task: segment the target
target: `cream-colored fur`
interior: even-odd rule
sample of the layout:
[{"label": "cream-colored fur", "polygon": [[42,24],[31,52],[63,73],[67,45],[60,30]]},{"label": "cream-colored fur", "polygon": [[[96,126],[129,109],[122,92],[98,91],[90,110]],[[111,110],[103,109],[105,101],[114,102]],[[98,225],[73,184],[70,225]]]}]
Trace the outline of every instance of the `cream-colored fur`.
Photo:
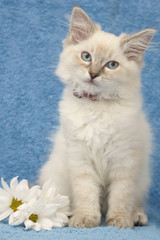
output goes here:
[{"label": "cream-colored fur", "polygon": [[[59,109],[60,113],[60,128],[54,140],[54,148],[51,154],[49,161],[42,167],[40,177],[40,184],[43,184],[46,180],[50,178],[54,179],[61,189],[61,193],[70,196],[73,214],[70,220],[69,226],[78,227],[94,227],[99,225],[101,216],[101,212],[106,215],[106,224],[124,228],[131,228],[135,225],[145,225],[147,222],[147,217],[143,210],[145,197],[150,183],[149,168],[149,157],[151,149],[151,138],[150,129],[142,110],[142,105],[140,87],[140,74],[143,63],[142,58],[146,47],[154,33],[154,30],[150,29],[141,32],[134,35],[123,35],[118,36],[101,31],[99,27],[93,23],[82,9],[75,7],[72,14],[70,32],[64,43],[64,47],[57,70],[57,74],[66,85]],[[79,98],[72,95],[75,89],[80,97],[84,92],[90,94],[95,94],[98,98],[94,101],[85,97]],[[106,63],[113,60],[118,62],[119,66],[115,69],[111,69],[107,68]],[[85,51],[91,54],[92,60],[89,62],[83,60],[81,54]],[[90,76],[89,72],[95,73],[99,75],[90,82]]]}]

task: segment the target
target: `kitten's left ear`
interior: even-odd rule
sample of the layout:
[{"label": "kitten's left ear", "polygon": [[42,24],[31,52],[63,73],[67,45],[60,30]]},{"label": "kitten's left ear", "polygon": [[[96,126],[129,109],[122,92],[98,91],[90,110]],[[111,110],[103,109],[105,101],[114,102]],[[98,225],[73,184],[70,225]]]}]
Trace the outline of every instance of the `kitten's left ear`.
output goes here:
[{"label": "kitten's left ear", "polygon": [[82,41],[87,39],[92,36],[92,34],[97,30],[101,28],[98,25],[94,24],[87,14],[79,7],[74,7],[72,12],[70,24],[70,30],[68,38],[69,42],[73,44],[76,44]]},{"label": "kitten's left ear", "polygon": [[144,55],[146,49],[148,45],[156,31],[155,29],[147,29],[130,35],[123,34],[119,37],[123,38],[121,40],[121,46],[123,50],[124,55],[126,56],[128,60],[133,60],[137,62],[141,62]]}]

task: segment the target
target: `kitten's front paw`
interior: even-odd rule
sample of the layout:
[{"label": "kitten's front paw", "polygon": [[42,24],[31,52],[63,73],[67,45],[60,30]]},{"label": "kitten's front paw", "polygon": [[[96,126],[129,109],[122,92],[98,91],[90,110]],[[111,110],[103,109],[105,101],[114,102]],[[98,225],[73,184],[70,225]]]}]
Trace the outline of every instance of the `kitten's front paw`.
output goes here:
[{"label": "kitten's front paw", "polygon": [[133,217],[134,225],[137,226],[143,226],[147,225],[147,223],[148,219],[146,214],[145,213],[142,209],[138,209],[138,210],[134,212]]},{"label": "kitten's front paw", "polygon": [[114,226],[120,228],[133,228],[133,220],[131,218],[124,216],[117,216],[119,215],[112,217],[107,219],[105,225],[110,226]]},{"label": "kitten's front paw", "polygon": [[95,216],[84,216],[78,215],[74,215],[70,218],[68,226],[70,227],[81,228],[90,228],[97,227],[99,225],[100,221],[100,217],[98,216],[99,217]]}]

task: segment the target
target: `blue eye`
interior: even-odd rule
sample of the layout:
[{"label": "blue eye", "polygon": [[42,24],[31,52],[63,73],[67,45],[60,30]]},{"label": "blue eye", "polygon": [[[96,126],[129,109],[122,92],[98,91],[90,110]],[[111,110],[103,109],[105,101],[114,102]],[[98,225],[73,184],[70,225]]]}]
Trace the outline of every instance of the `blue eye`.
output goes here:
[{"label": "blue eye", "polygon": [[87,52],[82,52],[81,57],[84,61],[88,61],[88,62],[92,60],[91,55]]},{"label": "blue eye", "polygon": [[115,61],[111,61],[107,63],[106,66],[110,69],[116,69],[119,65],[119,63]]}]

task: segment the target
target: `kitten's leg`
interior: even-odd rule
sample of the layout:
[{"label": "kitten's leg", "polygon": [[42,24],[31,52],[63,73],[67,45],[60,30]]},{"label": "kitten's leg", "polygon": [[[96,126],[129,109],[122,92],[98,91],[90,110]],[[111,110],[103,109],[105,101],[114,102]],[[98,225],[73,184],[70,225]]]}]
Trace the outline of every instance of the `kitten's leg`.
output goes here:
[{"label": "kitten's leg", "polygon": [[67,149],[65,141],[65,139],[61,130],[57,133],[57,135],[56,136],[53,150],[49,158],[48,162],[45,163],[40,170],[39,183],[42,186],[46,181],[50,179],[54,180],[58,187],[60,192],[60,194],[65,195],[70,197],[71,193],[70,184],[69,174],[67,154]]},{"label": "kitten's leg", "polygon": [[[122,168],[123,169],[118,169],[114,174],[112,173],[113,178],[112,179],[109,189],[108,208],[108,210],[106,218],[106,225],[117,226],[115,227],[124,228],[133,228],[133,211],[135,202],[135,198],[136,184],[133,175],[131,177],[131,169],[127,169],[127,171]],[[132,168],[132,173],[134,172]]]},{"label": "kitten's leg", "polygon": [[67,139],[68,151],[68,163],[70,174],[71,189],[72,189],[71,205],[73,214],[69,222],[69,226],[73,227],[82,228],[90,228],[98,226],[100,222],[101,217],[100,210],[100,194],[101,190],[100,186],[101,182],[100,178],[95,169],[91,161],[88,157],[88,150],[85,143],[77,141],[71,139]]},{"label": "kitten's leg", "polygon": [[101,216],[100,214],[99,193],[99,189],[100,189],[92,175],[88,174],[81,174],[72,179],[73,197],[73,215],[70,220],[69,222],[69,226],[73,227],[82,228],[90,228],[95,227],[99,225]]},{"label": "kitten's leg", "polygon": [[146,159],[143,166],[140,168],[144,170],[142,172],[141,170],[140,180],[139,178],[138,184],[138,188],[136,188],[136,195],[137,195],[135,204],[135,208],[133,213],[133,217],[134,225],[137,226],[143,226],[147,225],[148,219],[148,218],[144,210],[144,206],[147,204],[145,202],[147,195],[150,184],[150,175],[149,164],[145,162],[148,162],[148,159],[144,157],[143,159]]},{"label": "kitten's leg", "polygon": [[130,179],[126,179],[122,180],[123,179],[117,179],[111,184],[108,202],[108,210],[106,222],[106,225],[119,227],[120,228],[133,228],[132,210],[133,208],[133,194],[131,189],[133,189],[133,185]]}]

